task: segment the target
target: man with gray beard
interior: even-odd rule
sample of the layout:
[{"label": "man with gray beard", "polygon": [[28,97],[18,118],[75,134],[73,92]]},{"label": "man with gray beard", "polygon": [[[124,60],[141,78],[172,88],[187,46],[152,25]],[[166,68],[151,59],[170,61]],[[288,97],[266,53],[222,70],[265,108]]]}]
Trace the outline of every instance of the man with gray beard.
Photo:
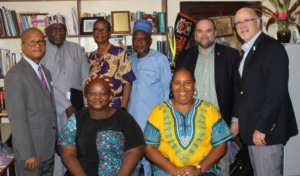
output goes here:
[{"label": "man with gray beard", "polygon": [[[239,94],[237,80],[239,61],[240,56],[238,51],[235,49],[215,43],[215,39],[217,34],[215,23],[211,19],[203,18],[197,22],[195,30],[195,38],[197,46],[188,49],[181,52],[178,56],[176,62],[176,68],[186,67],[194,73],[196,80],[196,90],[193,97],[212,103],[220,113],[233,133],[234,137],[238,136],[239,130],[237,115],[237,99]],[[221,170],[219,176],[229,176],[229,165],[230,143],[229,141],[227,147],[227,152],[221,159],[218,164]]]}]

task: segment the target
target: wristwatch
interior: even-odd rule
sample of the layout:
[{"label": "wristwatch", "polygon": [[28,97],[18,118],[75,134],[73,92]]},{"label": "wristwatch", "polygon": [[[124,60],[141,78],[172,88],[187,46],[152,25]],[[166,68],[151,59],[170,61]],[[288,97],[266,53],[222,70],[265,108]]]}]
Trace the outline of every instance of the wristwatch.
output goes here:
[{"label": "wristwatch", "polygon": [[196,168],[200,171],[200,175],[202,175],[202,170],[201,165],[197,164],[199,165],[196,165]]}]

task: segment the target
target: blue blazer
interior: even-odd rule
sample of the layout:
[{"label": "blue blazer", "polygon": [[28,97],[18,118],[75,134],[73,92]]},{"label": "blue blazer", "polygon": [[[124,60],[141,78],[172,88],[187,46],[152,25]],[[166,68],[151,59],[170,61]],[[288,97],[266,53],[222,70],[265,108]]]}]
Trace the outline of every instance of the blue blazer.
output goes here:
[{"label": "blue blazer", "polygon": [[244,142],[250,145],[254,145],[253,140],[254,131],[256,130],[267,135],[265,139],[267,145],[284,144],[292,136],[297,134],[298,132],[296,120],[288,90],[289,69],[288,66],[289,63],[288,56],[284,47],[280,42],[262,33],[261,33],[254,43],[245,60],[242,77],[238,74],[239,85],[240,91],[239,96],[238,113],[240,134]]}]

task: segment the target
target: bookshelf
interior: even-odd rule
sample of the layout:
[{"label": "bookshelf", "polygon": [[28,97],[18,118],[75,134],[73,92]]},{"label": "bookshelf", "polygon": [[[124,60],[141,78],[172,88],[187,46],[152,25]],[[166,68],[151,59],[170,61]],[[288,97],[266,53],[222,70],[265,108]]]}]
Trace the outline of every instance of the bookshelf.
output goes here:
[{"label": "bookshelf", "polygon": [[[17,13],[29,11],[38,11],[41,13],[47,13],[51,14],[60,13],[65,14],[69,12],[71,7],[75,7],[76,12],[78,17],[77,21],[79,25],[80,23],[80,14],[85,12],[92,13],[104,12],[109,15],[111,11],[121,11],[128,10],[132,12],[140,11],[144,11],[148,13],[155,11],[159,12],[160,11],[165,12],[165,16],[166,28],[168,25],[168,8],[167,0],[147,0],[142,1],[138,0],[76,0],[0,0],[2,9],[2,5],[8,9],[15,10]],[[10,49],[12,53],[13,52],[21,52],[20,41],[20,36],[14,36],[12,37],[0,37],[0,48]],[[96,44],[94,45],[91,43],[94,41],[89,38],[93,38],[92,35],[71,35],[67,36],[67,40],[73,42],[77,43],[85,47],[88,52],[95,50]],[[156,40],[165,41],[168,43],[167,36],[167,32],[162,33],[152,33],[153,42],[151,48],[156,50]],[[124,39],[125,45],[131,45],[132,34],[112,34],[113,35],[123,35]],[[78,27],[78,31],[80,31],[80,25]],[[85,46],[87,43],[87,47]]]}]

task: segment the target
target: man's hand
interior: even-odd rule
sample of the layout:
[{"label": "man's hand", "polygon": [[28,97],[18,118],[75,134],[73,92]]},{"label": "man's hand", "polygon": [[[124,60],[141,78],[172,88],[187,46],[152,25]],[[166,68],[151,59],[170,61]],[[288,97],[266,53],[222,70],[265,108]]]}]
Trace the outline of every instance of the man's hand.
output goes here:
[{"label": "man's hand", "polygon": [[233,133],[234,137],[233,139],[236,138],[237,134],[238,136],[239,130],[239,124],[235,122],[232,122],[230,128],[231,132]]},{"label": "man's hand", "polygon": [[36,156],[33,157],[29,159],[25,160],[25,165],[24,169],[33,172],[31,171],[35,171],[37,167],[37,160]]},{"label": "man's hand", "polygon": [[256,129],[253,135],[253,141],[257,147],[258,146],[259,146],[263,148],[267,143],[265,141],[266,134],[262,133],[257,130]]},{"label": "man's hand", "polygon": [[76,108],[72,105],[70,106],[66,109],[66,111],[68,118],[72,115],[77,112]]}]

